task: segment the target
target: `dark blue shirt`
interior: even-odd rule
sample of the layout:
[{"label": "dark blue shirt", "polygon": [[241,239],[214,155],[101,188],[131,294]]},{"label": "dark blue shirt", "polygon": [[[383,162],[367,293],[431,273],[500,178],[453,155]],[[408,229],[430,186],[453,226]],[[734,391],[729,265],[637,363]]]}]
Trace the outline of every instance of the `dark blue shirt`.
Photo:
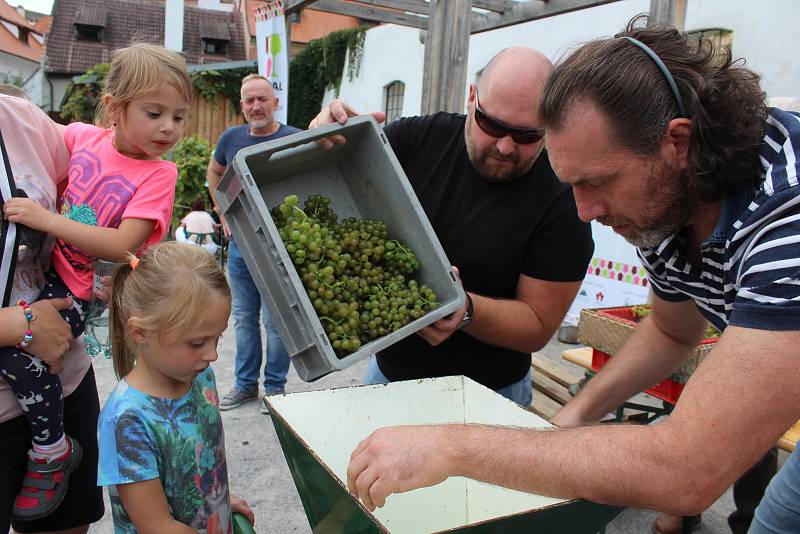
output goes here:
[{"label": "dark blue shirt", "polygon": [[728,325],[767,330],[800,330],[800,185],[797,178],[800,173],[800,115],[771,108],[767,119],[765,139],[759,148],[763,180],[757,190],[739,190],[722,199],[720,220],[709,238],[701,245],[701,264],[692,264],[683,252],[685,244],[682,234],[673,235],[655,247],[639,250],[639,255],[647,271],[654,292],[664,300],[673,301],[693,300],[702,314],[721,331]]},{"label": "dark blue shirt", "polygon": [[276,132],[270,135],[262,136],[255,136],[250,134],[248,124],[228,128],[220,137],[214,153],[214,159],[221,165],[227,168],[239,151],[243,148],[269,141],[295,133],[300,132],[300,129],[282,124]]}]

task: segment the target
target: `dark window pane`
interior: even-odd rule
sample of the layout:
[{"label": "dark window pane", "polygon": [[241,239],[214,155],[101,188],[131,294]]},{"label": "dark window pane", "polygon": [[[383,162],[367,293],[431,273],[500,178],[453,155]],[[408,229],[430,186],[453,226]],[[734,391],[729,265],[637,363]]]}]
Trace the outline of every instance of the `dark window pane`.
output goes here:
[{"label": "dark window pane", "polygon": [[399,81],[395,81],[386,86],[385,91],[385,102],[386,124],[398,119],[402,116],[403,101],[404,95],[404,83]]}]

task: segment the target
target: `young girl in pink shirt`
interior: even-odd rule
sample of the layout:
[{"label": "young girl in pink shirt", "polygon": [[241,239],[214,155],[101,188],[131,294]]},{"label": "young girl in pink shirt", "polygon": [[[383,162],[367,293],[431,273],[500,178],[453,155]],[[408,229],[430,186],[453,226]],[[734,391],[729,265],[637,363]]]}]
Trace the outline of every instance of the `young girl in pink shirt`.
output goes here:
[{"label": "young girl in pink shirt", "polygon": [[[114,52],[99,110],[98,126],[74,123],[64,128],[64,138],[71,155],[68,183],[62,197],[59,215],[28,199],[14,198],[4,204],[4,213],[7,220],[56,236],[46,285],[39,298],[72,297],[74,306],[62,313],[77,337],[82,333],[84,316],[93,295],[93,259],[124,261],[142,247],[159,241],[168,229],[172,212],[177,171],[176,164],[160,159],[180,139],[193,90],[185,62],[180,56],[157,45],[136,44]],[[29,330],[16,347],[0,347],[0,372],[18,398],[31,430],[32,440],[27,474],[12,511],[17,520],[31,520],[47,516],[58,507],[65,494],[69,475],[81,461],[81,447],[63,431],[63,403],[60,380],[39,359],[24,351],[34,341]],[[17,303],[28,321],[34,320],[29,303]]]}]

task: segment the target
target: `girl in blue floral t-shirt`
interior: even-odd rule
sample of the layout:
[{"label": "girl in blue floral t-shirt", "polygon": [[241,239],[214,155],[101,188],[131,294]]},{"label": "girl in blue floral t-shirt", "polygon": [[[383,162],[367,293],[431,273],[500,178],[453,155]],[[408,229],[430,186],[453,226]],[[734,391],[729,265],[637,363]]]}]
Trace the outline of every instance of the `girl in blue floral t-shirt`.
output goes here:
[{"label": "girl in blue floral t-shirt", "polygon": [[98,485],[108,486],[116,532],[200,532],[212,534],[232,532],[231,511],[244,513],[253,523],[253,514],[244,500],[229,494],[223,431],[214,376],[210,363],[216,360],[218,339],[228,324],[231,298],[227,280],[212,255],[199,247],[171,242],[154,246],[146,251],[140,261],[135,258],[115,271],[112,281],[112,301],[110,307],[110,331],[115,372],[121,379],[103,408],[98,425],[98,436],[100,451]]}]

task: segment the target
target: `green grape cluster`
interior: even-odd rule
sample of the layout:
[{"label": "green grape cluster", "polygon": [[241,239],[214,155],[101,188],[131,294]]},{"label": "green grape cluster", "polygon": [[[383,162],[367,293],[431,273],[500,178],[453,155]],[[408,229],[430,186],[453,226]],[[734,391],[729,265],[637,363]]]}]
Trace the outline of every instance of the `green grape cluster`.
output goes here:
[{"label": "green grape cluster", "polygon": [[271,213],[283,241],[335,352],[340,357],[356,351],[371,340],[391,333],[439,306],[436,294],[428,287],[410,277],[420,266],[418,259],[409,247],[396,240],[389,240],[387,227],[383,221],[350,218],[340,221],[331,207],[330,199],[322,195],[310,195],[300,209],[297,195],[288,195]]}]

